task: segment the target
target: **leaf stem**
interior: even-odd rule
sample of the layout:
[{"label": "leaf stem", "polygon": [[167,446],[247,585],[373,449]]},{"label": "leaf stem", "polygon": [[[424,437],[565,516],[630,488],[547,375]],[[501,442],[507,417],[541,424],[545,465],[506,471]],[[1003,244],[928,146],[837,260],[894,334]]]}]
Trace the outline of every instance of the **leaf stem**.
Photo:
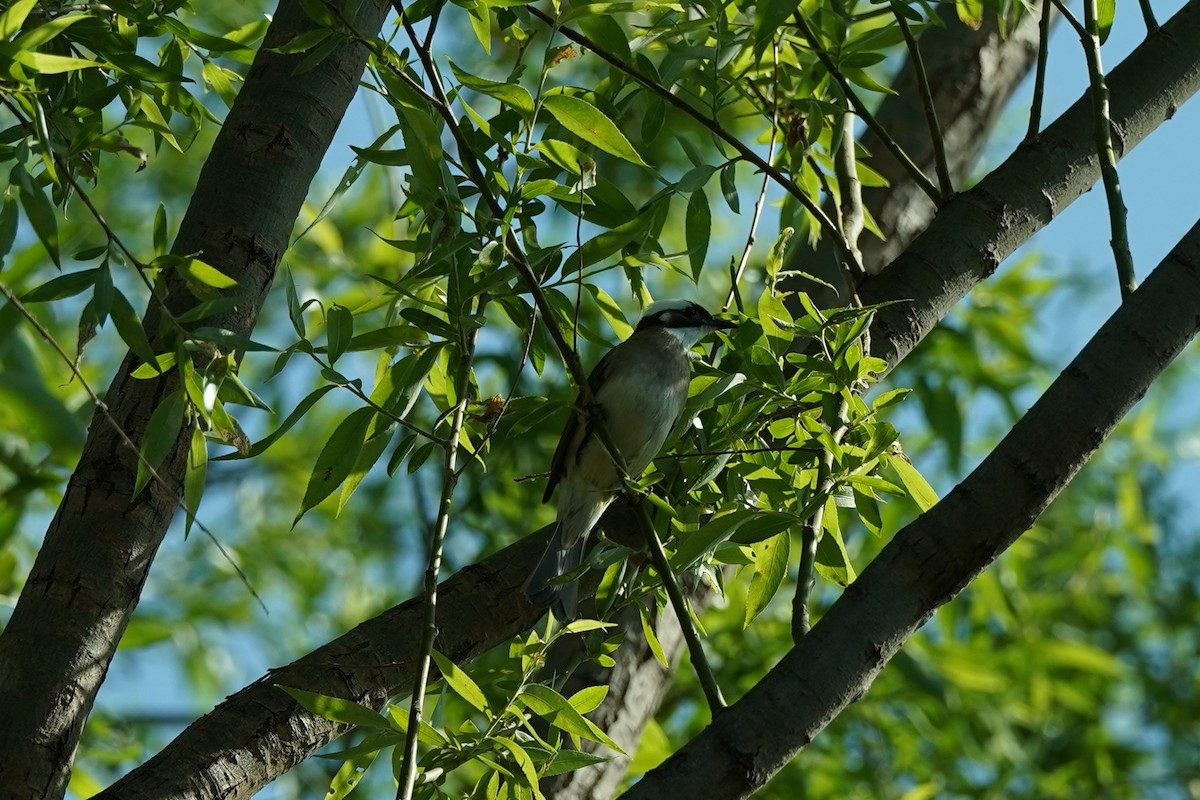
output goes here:
[{"label": "leaf stem", "polygon": [[1036,141],[1040,131],[1048,53],[1048,44],[1053,4],[1050,0],[1043,0],[1039,25],[1039,45],[1029,123],[1024,142],[1028,144]]},{"label": "leaf stem", "polygon": [[[397,799],[410,800],[417,781],[418,745],[424,698],[428,683],[433,648],[436,635],[437,588],[444,543],[448,527],[454,492],[461,474],[457,467],[459,441],[470,399],[470,379],[479,327],[473,324],[460,343],[460,354],[455,390],[457,399],[452,418],[450,431],[445,443],[445,465],[437,515],[429,548],[429,556],[424,578],[422,635],[420,654],[411,696],[403,759],[398,780]],[[482,314],[487,303],[487,296],[477,300],[475,314]]]},{"label": "leaf stem", "polygon": [[1112,125],[1109,106],[1109,94],[1102,67],[1096,0],[1084,0],[1084,25],[1080,24],[1060,0],[1052,0],[1076,30],[1084,50],[1089,74],[1094,117],[1093,133],[1107,201],[1112,238],[1111,242],[1122,299],[1127,300],[1138,286],[1128,238],[1127,213],[1121,191],[1112,136]]},{"label": "leaf stem", "polygon": [[904,37],[914,69],[922,102],[922,106],[929,127],[940,191],[943,199],[950,197],[954,192],[953,184],[949,171],[943,136],[938,118],[934,100],[917,40],[913,35],[907,20],[893,2],[892,8],[899,27]]},{"label": "leaf stem", "polygon": [[651,519],[643,497],[630,493],[630,498],[637,511],[637,521],[649,548],[652,561],[663,583],[672,606],[677,616],[693,665],[709,706],[710,714],[714,717],[727,705],[708,660],[693,621],[691,608],[671,567],[661,541]]}]

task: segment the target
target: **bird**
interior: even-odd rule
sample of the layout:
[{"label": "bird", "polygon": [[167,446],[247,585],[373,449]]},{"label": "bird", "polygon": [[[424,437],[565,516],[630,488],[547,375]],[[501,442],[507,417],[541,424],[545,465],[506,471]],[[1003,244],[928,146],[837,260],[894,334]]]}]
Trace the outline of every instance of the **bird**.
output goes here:
[{"label": "bird", "polygon": [[556,523],[547,548],[525,584],[525,594],[534,605],[548,607],[557,619],[566,624],[577,616],[578,582],[555,580],[577,569],[582,560],[590,532],[621,488],[621,475],[596,431],[597,420],[603,421],[632,478],[637,477],[660,451],[686,404],[690,375],[690,350],[703,338],[717,330],[734,328],[736,323],[715,317],[696,302],[676,299],[656,302],[647,307],[631,336],[607,352],[595,366],[586,381],[594,403],[590,410],[578,402],[569,416],[552,459],[548,482],[542,501],[548,502],[558,487]]}]

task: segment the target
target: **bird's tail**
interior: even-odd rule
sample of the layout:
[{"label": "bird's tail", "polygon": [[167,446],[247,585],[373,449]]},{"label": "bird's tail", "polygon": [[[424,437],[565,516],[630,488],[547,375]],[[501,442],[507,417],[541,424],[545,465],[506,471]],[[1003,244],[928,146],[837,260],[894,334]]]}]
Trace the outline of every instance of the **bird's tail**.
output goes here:
[{"label": "bird's tail", "polygon": [[525,584],[524,591],[529,600],[536,605],[549,608],[553,614],[560,622],[567,623],[575,618],[578,604],[578,580],[566,582],[551,582],[555,579],[576,569],[581,562],[586,545],[587,535],[578,536],[573,544],[564,547],[563,536],[563,522],[558,522],[555,527],[547,548]]}]

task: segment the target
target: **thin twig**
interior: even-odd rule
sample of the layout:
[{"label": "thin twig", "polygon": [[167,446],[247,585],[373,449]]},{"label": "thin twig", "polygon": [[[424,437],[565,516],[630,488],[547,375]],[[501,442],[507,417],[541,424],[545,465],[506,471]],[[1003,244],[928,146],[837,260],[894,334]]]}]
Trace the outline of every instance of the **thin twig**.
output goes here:
[{"label": "thin twig", "polygon": [[1052,0],[1076,30],[1084,50],[1089,74],[1094,118],[1093,132],[1106,195],[1112,237],[1111,242],[1122,300],[1128,299],[1137,286],[1135,270],[1128,240],[1127,213],[1120,186],[1112,137],[1112,125],[1109,108],[1109,92],[1104,78],[1100,48],[1096,0],[1084,0],[1084,25],[1080,26],[1078,22],[1060,0]]},{"label": "thin twig", "polygon": [[1029,123],[1024,143],[1031,144],[1037,140],[1040,131],[1048,53],[1048,44],[1053,4],[1050,0],[1043,0],[1039,25],[1039,45]]},{"label": "thin twig", "polygon": [[848,290],[852,296],[857,297],[857,277],[851,272],[852,264],[862,264],[858,249],[858,242],[865,225],[865,211],[862,199],[861,183],[857,173],[856,149],[854,135],[855,115],[848,109],[843,112],[840,122],[842,128],[839,146],[833,156],[835,174],[839,189],[838,218],[843,237],[849,244],[856,256],[851,263],[842,263]]},{"label": "thin twig", "polygon": [[1152,35],[1158,31],[1160,27],[1157,21],[1150,4],[1150,0],[1139,0],[1139,6],[1142,13],[1145,25],[1147,29],[1147,36]]},{"label": "thin twig", "polygon": [[893,11],[908,48],[910,60],[914,68],[923,107],[930,133],[935,162],[935,169],[938,176],[942,199],[950,197],[954,192],[952,179],[949,172],[943,136],[937,114],[934,100],[917,40],[912,33],[907,20],[893,2]]},{"label": "thin twig", "polygon": [[792,180],[766,161],[737,137],[726,131],[719,122],[698,110],[634,66],[624,61],[584,35],[566,26],[560,26],[550,17],[533,6],[525,6],[529,13],[549,26],[556,27],[565,37],[586,48],[615,68],[629,76],[661,97],[666,103],[688,115],[736,151],[742,159],[751,163],[782,187],[804,207],[831,238],[835,245],[845,256],[849,257],[848,249],[838,232],[836,226],[814,201]]},{"label": "thin twig", "polygon": [[839,85],[847,101],[910,176],[913,181],[937,204],[942,200],[938,189],[878,122],[858,97],[853,88],[825,50],[803,16],[797,11],[792,18],[794,22],[828,72]]},{"label": "thin twig", "polygon": [[[479,326],[473,326],[460,344],[461,349],[455,390],[457,399],[452,418],[450,432],[445,444],[445,466],[437,519],[430,544],[428,565],[425,572],[423,596],[423,619],[420,657],[411,695],[403,761],[398,778],[397,799],[410,800],[416,783],[419,735],[425,695],[436,634],[437,587],[444,543],[447,531],[454,492],[461,474],[457,467],[457,460],[460,434],[463,428],[469,402],[470,378]],[[485,296],[476,303],[476,314],[482,314],[487,302]]]},{"label": "thin twig", "polygon": [[[731,270],[731,285],[722,309],[726,313],[736,299],[739,313],[744,311],[738,287],[741,278],[748,264],[749,258],[756,241],[756,232],[765,202],[770,176],[764,173],[762,185],[754,206],[748,232],[747,239],[736,269]],[[768,163],[773,162],[778,132],[778,92],[777,88],[779,71],[778,67],[779,45],[776,38],[773,48],[773,88],[773,100],[771,104],[771,130],[767,158]]]},{"label": "thin twig", "polygon": [[75,362],[53,336],[5,284],[0,283],[0,293],[35,329],[67,365],[86,393],[94,406],[109,423],[122,443],[128,447],[153,481],[167,491],[169,495],[175,497],[175,506],[183,511],[189,521],[200,529],[218,549],[222,556],[234,570],[241,581],[265,613],[270,613],[264,602],[251,583],[248,577],[211,530],[200,521],[197,515],[187,508],[186,504],[178,498],[178,489],[173,487],[157,471],[113,416],[107,405],[92,388]]},{"label": "thin twig", "polygon": [[678,620],[690,654],[692,663],[713,717],[727,705],[707,658],[692,619],[690,606],[671,567],[661,541],[655,529],[643,498],[637,495],[630,495],[630,499],[636,508],[638,524],[650,550],[651,559],[663,583]]},{"label": "thin twig", "polygon": [[[801,531],[802,551],[798,569],[796,592],[793,599],[793,610],[791,624],[793,642],[797,644],[811,627],[809,606],[812,590],[815,583],[815,559],[819,540],[824,524],[825,508],[838,483],[833,475],[834,457],[832,448],[825,448],[818,466],[816,496],[826,498],[803,523]],[[842,396],[836,413],[832,438],[839,445],[848,431],[848,405],[846,398]]]}]

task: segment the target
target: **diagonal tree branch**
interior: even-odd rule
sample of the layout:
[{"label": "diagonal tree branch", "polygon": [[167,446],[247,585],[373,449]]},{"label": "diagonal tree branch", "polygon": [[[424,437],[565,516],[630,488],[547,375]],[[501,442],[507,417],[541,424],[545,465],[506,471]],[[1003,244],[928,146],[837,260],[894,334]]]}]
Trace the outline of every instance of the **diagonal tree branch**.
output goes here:
[{"label": "diagonal tree branch", "polygon": [[[9,797],[52,798],[63,794],[82,727],[141,592],[151,564],[175,511],[184,470],[191,430],[187,426],[158,470],[166,485],[155,482],[135,498],[136,455],[122,446],[110,424],[95,416],[84,450],[11,618],[0,637],[0,768]],[[204,167],[174,247],[175,254],[203,253],[204,259],[237,281],[242,303],[230,313],[204,321],[245,335],[252,329],[312,177],[353,94],[366,61],[366,48],[348,42],[298,81],[292,71],[303,55],[284,56],[269,51],[314,26],[297,2],[282,0],[257,58]],[[135,441],[140,441],[153,409],[179,384],[175,374],[143,382],[130,377],[141,360],[128,355],[106,394],[112,419]],[[167,304],[176,314],[200,302],[178,281],[167,283]],[[366,2],[357,21],[363,29],[378,30],[386,11],[383,2]],[[168,349],[158,332],[162,309],[152,303],[144,326],[158,347]]]},{"label": "diagonal tree branch", "polygon": [[[344,730],[308,713],[270,685],[283,683],[376,705],[411,682],[414,638],[404,633],[419,613],[411,601],[357,627],[353,632],[247,687],[183,732],[170,746],[100,796],[128,798],[185,797],[248,797]],[[1032,174],[1057,176],[1068,168],[1055,163],[1056,157],[1098,180],[1098,167],[1077,154],[1075,144],[1089,142],[1090,115],[1072,110],[1052,126],[1054,135],[1043,137],[996,170],[981,186],[949,202],[920,246],[930,249],[939,236],[950,259],[944,270],[942,292],[958,298],[995,268],[997,241],[1010,253],[1021,230],[1029,235],[1041,225],[1014,228],[1014,219],[1028,220],[1047,205],[1058,210],[1080,195],[1078,180],[1052,180],[1029,196],[1034,178],[1026,171],[1031,161],[1042,171]],[[440,632],[445,654],[460,663],[528,628],[542,613],[520,600],[519,588],[548,535],[544,529],[539,537],[531,537],[446,580],[442,590],[447,610]],[[1195,0],[1165,26],[1168,36],[1149,39],[1112,75],[1114,119],[1125,127],[1124,153],[1166,117],[1164,109],[1181,105],[1200,83],[1200,53],[1178,44],[1200,36],[1200,0]],[[922,284],[911,276],[895,284],[884,283],[891,271],[866,283],[873,289],[872,303],[884,298],[885,287],[894,286],[893,298],[916,298],[902,307],[918,321],[941,316],[952,304],[930,286],[917,293]],[[885,346],[883,330],[871,337],[893,364],[913,346]],[[945,228],[941,218],[969,213],[975,228]],[[822,642],[839,626],[822,623],[804,641],[805,653],[818,636]],[[915,268],[900,259],[903,274]],[[846,597],[856,598],[861,590],[852,587]],[[1166,71],[1167,78],[1155,78],[1155,70]],[[844,659],[862,654],[843,652]]]},{"label": "diagonal tree branch", "polygon": [[935,507],[899,532],[811,631],[761,682],[660,767],[649,773],[622,797],[632,800],[670,796],[747,797],[810,742],[841,710],[864,694],[880,671],[911,635],[1024,533],[1200,328],[1200,226],[1198,222],[1142,286],[1115,313],[984,462]]},{"label": "diagonal tree branch", "polygon": [[[926,230],[880,274],[865,281],[859,291],[865,305],[896,299],[910,300],[879,310],[871,327],[872,353],[895,365],[978,283],[991,275],[1002,261],[1099,180],[1100,168],[1091,135],[1093,123],[1090,95],[1083,95],[1033,143],[1022,144],[1011,156],[970,191],[946,204]],[[1120,158],[1168,119],[1200,88],[1200,58],[1187,44],[1200,35],[1200,0],[1192,0],[1155,34],[1149,37],[1110,73],[1111,121],[1119,135],[1113,145]]]}]

